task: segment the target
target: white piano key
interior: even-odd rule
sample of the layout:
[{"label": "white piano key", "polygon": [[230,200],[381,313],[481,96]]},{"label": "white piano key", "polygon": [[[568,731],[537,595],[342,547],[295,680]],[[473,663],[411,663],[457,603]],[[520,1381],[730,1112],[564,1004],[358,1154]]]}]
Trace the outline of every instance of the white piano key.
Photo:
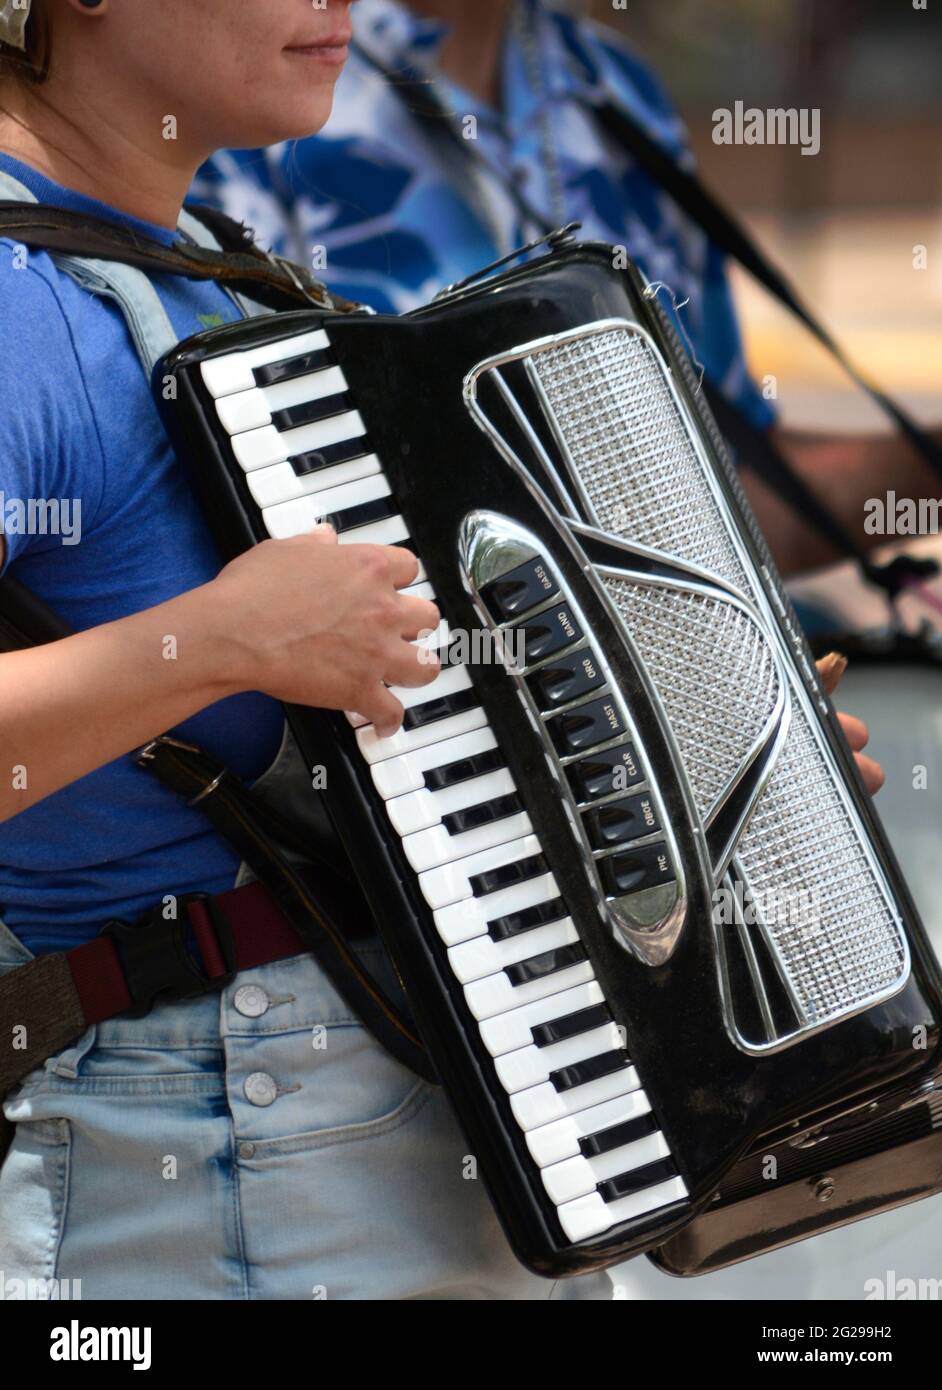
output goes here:
[{"label": "white piano key", "polygon": [[311,499],[319,509],[322,517],[338,514],[365,503],[391,496],[391,489],[387,479],[382,473],[378,473],[334,488],[322,488],[311,494]]},{"label": "white piano key", "polygon": [[411,753],[428,745],[455,738],[486,726],[488,720],[481,706],[449,717],[426,726],[409,731],[401,729],[389,739],[378,739],[373,725],[358,731],[357,737],[361,753],[369,764],[374,764],[388,758]]},{"label": "white piano key", "polygon": [[564,917],[560,921],[535,928],[499,942],[484,934],[449,950],[448,957],[453,973],[464,984],[501,972],[508,966],[524,961],[549,951],[579,942],[580,938],[571,917]]},{"label": "white piano key", "polygon": [[247,471],[247,483],[255,501],[262,507],[356,481],[382,472],[380,462],[376,454],[370,454],[306,474],[297,475],[289,462],[284,461]]},{"label": "white piano key", "polygon": [[365,438],[365,428],[361,417],[354,411],[331,417],[329,419],[281,432],[271,424],[230,437],[230,445],[239,464],[246,472],[286,461],[291,457],[317,451],[333,444],[350,443]]},{"label": "white piano key", "polygon": [[678,1175],[667,1181],[609,1203],[604,1202],[598,1193],[588,1194],[557,1208],[557,1213],[566,1236],[573,1242],[583,1241],[602,1233],[616,1225],[686,1198],[687,1192],[684,1182]]},{"label": "white piano key", "polygon": [[521,1005],[576,986],[590,982],[595,978],[590,961],[584,960],[557,972],[514,986],[503,971],[474,981],[464,987],[465,999],[473,1016],[481,1021],[506,1012]]},{"label": "white piano key", "polygon": [[411,866],[418,874],[487,849],[531,832],[533,827],[528,815],[522,811],[457,835],[452,835],[442,826],[435,826],[405,837],[402,845]]},{"label": "white piano key", "polygon": [[514,912],[559,898],[559,890],[554,876],[550,872],[480,898],[469,897],[444,906],[434,912],[434,920],[440,937],[446,945],[451,946],[487,931],[488,923]]},{"label": "white piano key", "polygon": [[[486,1048],[494,1056],[532,1046],[532,1028],[536,1026],[604,1002],[604,995],[596,981],[567,991],[561,992],[481,1023],[480,1034]],[[617,1034],[612,1047],[622,1046]],[[548,1052],[552,1049],[535,1049]],[[608,1049],[599,1047],[598,1052]]]},{"label": "white piano key", "polygon": [[303,534],[313,529],[322,518],[318,508],[311,497],[304,497],[292,501],[283,503],[262,510],[262,518],[269,535],[275,539],[284,539]]},{"label": "white piano key", "polygon": [[224,428],[231,436],[270,424],[275,412],[347,392],[347,383],[341,368],[333,367],[266,387],[257,387],[227,395],[217,401],[217,414]]},{"label": "white piano key", "polygon": [[287,462],[290,452],[281,434],[271,425],[230,438],[230,445],[237,461],[246,473],[261,468],[269,467],[280,462]]},{"label": "white piano key", "polygon": [[670,1156],[670,1151],[662,1133],[658,1131],[591,1159],[579,1155],[543,1169],[541,1175],[546,1191],[557,1206],[594,1191],[599,1182]]},{"label": "white piano key", "polygon": [[[435,910],[460,900],[473,897],[470,879],[478,874],[538,855],[541,851],[538,839],[531,835],[517,841],[513,841],[420,875],[419,886],[427,903]],[[364,738],[366,731],[362,731],[357,738]],[[442,721],[442,727],[451,721]],[[488,917],[500,915],[495,912]]]},{"label": "white piano key", "polygon": [[374,784],[381,797],[386,801],[424,788],[424,773],[497,748],[497,741],[490,727],[484,727],[469,734],[419,749],[411,753],[376,764],[370,769]]},{"label": "white piano key", "polygon": [[[392,545],[409,539],[409,532],[404,520],[401,516],[387,518],[341,533],[339,537],[340,544],[363,544]],[[418,578],[425,580],[425,571],[420,562]]]},{"label": "white piano key", "polygon": [[337,489],[380,474],[379,462],[374,454],[336,467],[298,476],[288,461],[248,471],[246,477],[247,484],[255,502],[263,509],[280,503]]},{"label": "white piano key", "polygon": [[201,364],[201,374],[207,389],[215,399],[255,387],[254,368],[286,361],[299,356],[328,348],[329,342],[326,332],[318,330],[292,338],[288,338],[206,361]]},{"label": "white piano key", "polygon": [[[389,485],[382,473],[338,488],[310,494],[291,501],[279,503],[262,509],[262,517],[267,530],[272,537],[279,539],[301,534],[312,529],[328,516],[363,501],[367,501],[390,495]],[[371,527],[367,526],[348,533],[352,536],[362,537]],[[401,521],[401,518],[389,518],[388,521]]]},{"label": "white piano key", "polygon": [[[442,816],[513,793],[517,788],[508,769],[502,770],[465,781],[440,791],[432,792],[425,788],[388,801],[386,805],[387,812],[396,831],[402,837],[441,824]],[[438,685],[436,680],[428,689]]]},{"label": "white piano key", "polygon": [[616,1025],[608,1024],[543,1048],[532,1046],[505,1053],[494,1061],[497,1074],[506,1091],[510,1094],[547,1082],[552,1072],[562,1067],[575,1064],[618,1048],[620,1044],[620,1036]]},{"label": "white piano key", "polygon": [[406,710],[471,688],[472,684],[467,668],[461,665],[443,667],[441,673],[428,685],[421,687],[390,687],[391,691],[401,702]]},{"label": "white piano key", "polygon": [[511,1096],[511,1107],[521,1129],[527,1132],[606,1101],[640,1089],[641,1082],[635,1067],[627,1065],[608,1075],[567,1090],[559,1091],[549,1082]]},{"label": "white piano key", "polygon": [[572,1157],[580,1155],[580,1140],[616,1125],[642,1117],[650,1112],[650,1103],[644,1091],[640,1089],[572,1114],[528,1132],[526,1138],[531,1155],[540,1167],[546,1167]]}]

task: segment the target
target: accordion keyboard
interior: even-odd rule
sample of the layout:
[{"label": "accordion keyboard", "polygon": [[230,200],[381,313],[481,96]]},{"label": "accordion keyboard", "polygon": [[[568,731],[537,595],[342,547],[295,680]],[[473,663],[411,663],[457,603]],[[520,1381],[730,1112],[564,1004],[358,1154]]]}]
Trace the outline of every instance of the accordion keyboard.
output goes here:
[{"label": "accordion keyboard", "polygon": [[[538,1176],[570,1241],[585,1241],[618,1225],[684,1201],[687,1191],[597,979],[465,665],[449,662],[447,617],[423,642],[443,655],[442,673],[423,690],[394,689],[406,710],[402,728],[391,738],[379,739],[371,726],[357,728],[356,741],[428,908],[451,972],[463,991],[466,1029],[475,1030],[522,1133]],[[324,330],[204,361],[201,374],[269,536],[286,539],[330,518],[342,543],[411,544],[408,531]],[[420,573],[410,592],[435,599],[419,558]]]}]

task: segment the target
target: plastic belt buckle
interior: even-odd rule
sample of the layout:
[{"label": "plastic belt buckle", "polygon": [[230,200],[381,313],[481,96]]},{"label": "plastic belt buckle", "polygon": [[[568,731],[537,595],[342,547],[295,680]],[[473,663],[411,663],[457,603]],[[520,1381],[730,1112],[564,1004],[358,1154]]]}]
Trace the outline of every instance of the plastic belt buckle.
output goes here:
[{"label": "plastic belt buckle", "polygon": [[[123,1013],[125,1017],[139,1018],[149,1013],[160,995],[174,1001],[198,997],[224,989],[236,977],[235,948],[231,927],[220,907],[209,894],[189,893],[176,900],[182,915],[170,920],[163,918],[163,908],[157,908],[134,924],[115,918],[102,927],[99,935],[111,937],[120,959],[133,1007]],[[202,903],[212,924],[226,970],[220,975],[210,976],[200,959],[193,931],[185,908],[194,900]]]}]

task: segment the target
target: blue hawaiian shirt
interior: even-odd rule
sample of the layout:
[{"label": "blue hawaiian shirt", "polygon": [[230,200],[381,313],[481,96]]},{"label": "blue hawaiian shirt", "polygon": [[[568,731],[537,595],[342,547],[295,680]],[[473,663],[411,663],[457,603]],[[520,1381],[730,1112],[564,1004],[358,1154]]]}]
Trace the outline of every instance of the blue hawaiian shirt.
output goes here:
[{"label": "blue hawaiian shirt", "polygon": [[678,302],[680,326],[695,359],[760,428],[771,424],[775,414],[748,375],[722,255],[602,128],[595,111],[601,99],[621,106],[678,160],[690,160],[682,122],[650,70],[609,30],[556,12],[537,0],[519,0],[503,50],[499,110],[435,75],[436,54],[448,30],[442,22],[419,17],[397,0],[360,0],[353,10],[356,42],[324,134],[264,150],[220,152],[201,172],[193,193],[253,227],[262,243],[310,266],[335,292],[385,312],[403,312],[427,302],[438,291],[562,222],[581,221],[583,237],[623,246],[649,280],[664,282],[661,304],[677,319],[671,301]]}]

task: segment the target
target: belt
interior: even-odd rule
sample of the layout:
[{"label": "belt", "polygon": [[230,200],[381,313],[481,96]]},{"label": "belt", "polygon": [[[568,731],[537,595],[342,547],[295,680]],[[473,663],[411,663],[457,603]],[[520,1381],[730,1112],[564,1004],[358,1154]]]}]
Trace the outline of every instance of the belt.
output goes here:
[{"label": "belt", "polygon": [[0,1096],[93,1025],[120,1016],[143,1017],[158,999],[180,1000],[221,990],[241,971],[307,952],[309,948],[285,917],[264,885],[256,882],[217,895],[191,894],[177,900],[182,914],[174,920],[163,919],[163,905],[135,923],[110,921],[94,939],[66,952],[49,953],[0,977],[0,1019],[12,1019],[14,1046],[0,1053]]}]

